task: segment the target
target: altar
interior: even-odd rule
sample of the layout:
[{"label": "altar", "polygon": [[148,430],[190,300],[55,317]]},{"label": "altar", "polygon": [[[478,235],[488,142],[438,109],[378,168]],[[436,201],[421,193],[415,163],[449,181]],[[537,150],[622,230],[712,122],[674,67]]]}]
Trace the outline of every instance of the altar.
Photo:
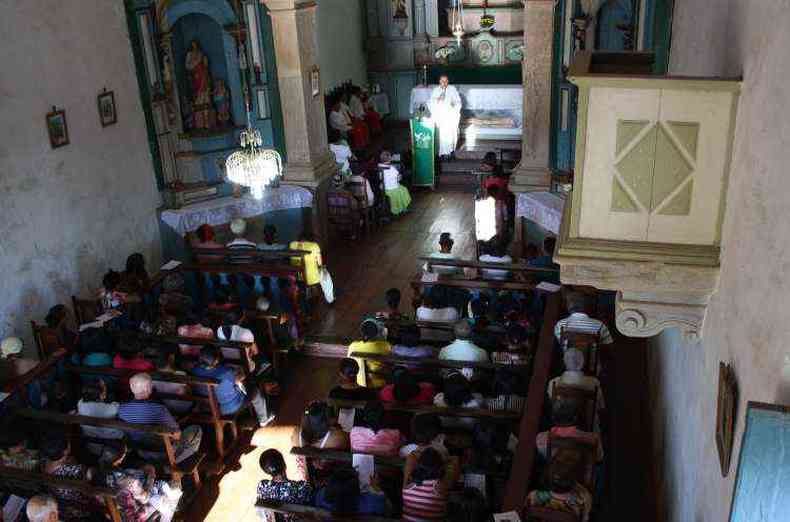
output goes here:
[{"label": "altar", "polygon": [[[464,85],[454,84],[462,100],[462,110],[461,133],[483,140],[521,140],[523,128],[523,87],[519,85]],[[410,101],[410,111],[413,116],[421,106],[428,107],[428,103],[435,85],[413,87],[411,92]]]}]

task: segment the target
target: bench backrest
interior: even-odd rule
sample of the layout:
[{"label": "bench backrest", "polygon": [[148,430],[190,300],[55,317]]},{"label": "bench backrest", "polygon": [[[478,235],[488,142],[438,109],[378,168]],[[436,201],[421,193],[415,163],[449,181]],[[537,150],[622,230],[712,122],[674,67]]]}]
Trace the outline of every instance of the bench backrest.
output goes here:
[{"label": "bench backrest", "polygon": [[310,506],[272,502],[258,500],[256,504],[256,509],[266,512],[266,511],[294,515],[297,520],[310,520],[331,521],[354,522],[399,522],[400,519],[369,515],[345,514],[334,514],[326,510]]}]

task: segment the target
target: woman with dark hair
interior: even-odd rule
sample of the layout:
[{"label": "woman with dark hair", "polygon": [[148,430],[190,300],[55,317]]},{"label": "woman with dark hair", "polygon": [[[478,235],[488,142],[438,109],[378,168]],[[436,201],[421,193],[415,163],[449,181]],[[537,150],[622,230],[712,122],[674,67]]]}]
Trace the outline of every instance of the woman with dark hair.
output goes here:
[{"label": "woman with dark hair", "polygon": [[[438,354],[438,349],[430,346],[420,345],[421,338],[419,328],[415,325],[407,325],[400,328],[398,337],[398,341],[392,348],[392,355],[399,357],[428,358],[435,358]],[[405,364],[406,367],[418,367],[418,365],[413,365]]]},{"label": "woman with dark hair", "polygon": [[113,360],[113,367],[117,369],[127,369],[142,372],[155,371],[155,365],[150,361],[144,358],[142,354],[143,348],[139,341],[133,339],[123,338],[118,339],[118,350]]},{"label": "woman with dark hair", "polygon": [[527,498],[527,505],[547,508],[552,510],[570,513],[574,514],[580,522],[588,522],[593,500],[591,493],[575,479],[575,472],[581,457],[579,450],[562,449],[552,456],[549,467],[547,484],[546,488],[531,491]]},{"label": "woman with dark hair", "polygon": [[[362,337],[362,341],[356,341],[350,344],[348,350],[348,356],[355,352],[360,353],[367,353],[381,355],[391,355],[391,347],[390,343],[386,341],[387,333],[386,329],[383,323],[375,319],[367,319],[362,322],[360,329]],[[358,375],[357,382],[362,386],[367,386],[367,380],[364,359],[358,358],[357,361],[361,370]],[[370,380],[371,387],[381,388],[387,383],[383,378],[372,376]],[[367,362],[367,367],[374,372],[382,369],[382,364],[374,361]]]},{"label": "woman with dark hair", "polygon": [[455,323],[460,317],[458,310],[451,305],[449,297],[443,287],[435,286],[430,288],[423,294],[421,304],[416,311],[416,319],[419,321],[425,321],[449,323]]},{"label": "woman with dark hair", "polygon": [[431,447],[439,452],[443,457],[447,458],[450,454],[444,444],[444,435],[442,432],[441,422],[438,416],[433,414],[417,414],[412,420],[411,430],[413,442],[402,447],[398,452],[401,457],[405,458],[416,451],[420,451],[428,447]]},{"label": "woman with dark hair", "polygon": [[127,295],[120,291],[121,278],[121,274],[113,270],[109,270],[103,277],[102,282],[102,287],[99,291],[98,296],[101,302],[102,311],[107,312],[113,310],[120,310],[123,305],[126,301]]},{"label": "woman with dark hair", "polygon": [[[91,481],[93,474],[93,470],[77,462],[70,452],[70,446],[63,432],[54,431],[47,434],[42,444],[41,450],[46,460],[43,467],[43,473],[63,478],[86,481]],[[97,508],[95,500],[84,494],[71,489],[52,488],[51,492],[57,500],[60,512],[64,520],[83,520],[90,519]]]},{"label": "woman with dark hair", "polygon": [[126,259],[126,268],[121,276],[122,280],[121,285],[123,290],[131,294],[135,294],[141,298],[148,289],[150,282],[149,275],[146,269],[144,256],[140,253],[133,253]]},{"label": "woman with dark hair", "polygon": [[401,293],[399,289],[395,288],[390,288],[385,293],[386,309],[377,313],[376,316],[383,319],[397,320],[402,318],[404,314],[401,314],[399,309],[401,300]]},{"label": "woman with dark hair", "polygon": [[356,401],[365,401],[375,399],[375,392],[366,387],[358,385],[357,378],[360,368],[356,360],[349,358],[345,358],[341,360],[338,372],[338,385],[331,389],[328,396],[333,399]]},{"label": "woman with dark hair", "polygon": [[408,455],[404,469],[404,484],[402,492],[403,504],[403,511],[402,520],[416,522],[445,520],[447,513],[448,492],[452,486],[459,478],[459,468],[456,456],[445,459],[437,450],[430,447]]},{"label": "woman with dark hair", "polygon": [[[270,480],[261,480],[257,489],[257,496],[259,500],[271,502],[279,502],[293,504],[312,505],[314,494],[313,486],[309,482],[289,480],[287,476],[286,463],[281,453],[275,449],[268,449],[262,453],[259,459],[259,464],[263,472],[270,476]],[[296,519],[291,515],[277,513],[274,517],[275,522],[294,520]]]},{"label": "woman with dark hair", "polygon": [[58,342],[59,347],[62,347],[70,351],[75,348],[78,340],[78,334],[71,330],[68,323],[69,316],[67,307],[62,304],[58,304],[50,308],[45,320],[48,328],[54,331]]},{"label": "woman with dark hair", "polygon": [[402,445],[403,439],[400,430],[383,427],[383,423],[385,411],[383,406],[379,401],[368,402],[364,409],[357,411],[355,421],[357,425],[353,427],[350,433],[351,450],[355,453],[362,453],[383,456],[397,456],[398,450]]},{"label": "woman with dark hair", "polygon": [[393,371],[393,383],[382,388],[379,394],[381,401],[388,403],[396,402],[401,404],[416,405],[422,405],[431,404],[436,393],[434,386],[427,382],[419,382],[415,376],[407,368],[399,367]]},{"label": "woman with dark hair", "polygon": [[[310,447],[322,449],[348,450],[350,446],[348,435],[333,423],[329,416],[330,408],[325,402],[316,401],[311,403],[306,409],[299,428],[295,433],[293,445],[299,447]],[[332,461],[323,461],[319,459],[311,459],[308,466],[307,460],[301,456],[297,456],[297,465],[304,478],[310,481],[317,487],[325,484],[331,471]]]},{"label": "woman with dark hair", "polygon": [[459,372],[453,372],[446,377],[443,384],[443,391],[435,396],[434,401],[434,405],[440,407],[463,408],[469,408],[474,409],[483,407],[483,398],[481,394],[472,392],[470,382]]},{"label": "woman with dark hair", "polygon": [[361,490],[358,474],[354,469],[346,468],[338,468],[332,473],[326,486],[317,491],[315,498],[316,507],[328,510],[336,515],[387,515],[391,509],[390,503],[382,491],[378,487],[374,476],[368,489],[364,491]]},{"label": "woman with dark hair", "polygon": [[[190,242],[193,248],[202,249],[224,249],[224,244],[215,241],[215,232],[212,226],[208,224],[203,224],[195,231]],[[224,257],[220,254],[201,254],[199,253],[195,256],[198,263],[214,263],[221,262]]]}]

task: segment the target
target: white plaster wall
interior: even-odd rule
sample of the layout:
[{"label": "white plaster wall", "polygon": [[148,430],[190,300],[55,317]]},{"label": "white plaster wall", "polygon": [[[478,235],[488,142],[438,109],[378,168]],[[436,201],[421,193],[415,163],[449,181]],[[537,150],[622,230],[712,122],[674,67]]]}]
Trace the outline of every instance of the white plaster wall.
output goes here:
[{"label": "white plaster wall", "polygon": [[[780,373],[786,357],[790,356],[790,314],[787,301],[790,290],[790,185],[787,180],[790,159],[790,120],[786,102],[790,99],[790,8],[787,0],[680,0],[675,3],[671,56],[671,74],[743,74],[744,82],[739,109],[724,228],[720,286],[708,310],[702,342],[686,343],[674,332],[664,333],[651,342],[649,370],[651,394],[655,409],[656,439],[654,453],[660,483],[658,504],[664,508],[659,520],[682,522],[720,522],[728,519],[744,421],[745,405],[748,400],[790,404],[787,383],[781,383]],[[722,479],[714,440],[719,360],[733,364],[739,382],[740,397],[735,446],[728,478]]]},{"label": "white plaster wall", "polygon": [[[122,0],[70,0],[66,2],[47,0],[0,0],[0,123],[0,209],[0,337],[14,333],[25,337],[27,350],[33,352],[29,319],[41,320],[50,306],[59,302],[67,303],[70,295],[95,291],[106,268],[122,269],[127,255],[137,250],[145,254],[151,268],[159,264],[159,237],[155,214],[158,198]],[[71,145],[51,150],[44,120],[53,105],[65,109]],[[98,118],[96,97],[103,87],[114,90],[119,123],[102,129]]]},{"label": "white plaster wall", "polygon": [[325,92],[350,79],[357,85],[363,86],[367,84],[367,68],[363,43],[365,32],[364,18],[366,14],[362,0],[319,0],[318,5],[317,22],[319,67],[320,65],[322,86]]}]

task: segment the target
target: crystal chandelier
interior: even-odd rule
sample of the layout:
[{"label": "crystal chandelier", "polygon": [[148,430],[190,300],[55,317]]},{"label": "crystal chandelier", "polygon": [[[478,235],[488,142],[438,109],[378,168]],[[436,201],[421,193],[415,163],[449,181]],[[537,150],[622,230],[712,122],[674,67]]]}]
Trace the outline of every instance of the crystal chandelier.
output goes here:
[{"label": "crystal chandelier", "polygon": [[454,35],[459,46],[461,45],[461,40],[465,33],[464,34],[463,15],[464,17],[463,8],[463,0],[455,0],[455,3],[451,13],[450,27],[453,35]]},{"label": "crystal chandelier", "polygon": [[240,185],[249,187],[254,198],[260,200],[266,188],[275,184],[282,174],[282,160],[280,154],[275,150],[262,148],[262,138],[260,132],[250,125],[248,112],[248,127],[240,133],[240,143],[242,150],[237,151],[228,156],[226,163],[227,180]]}]

